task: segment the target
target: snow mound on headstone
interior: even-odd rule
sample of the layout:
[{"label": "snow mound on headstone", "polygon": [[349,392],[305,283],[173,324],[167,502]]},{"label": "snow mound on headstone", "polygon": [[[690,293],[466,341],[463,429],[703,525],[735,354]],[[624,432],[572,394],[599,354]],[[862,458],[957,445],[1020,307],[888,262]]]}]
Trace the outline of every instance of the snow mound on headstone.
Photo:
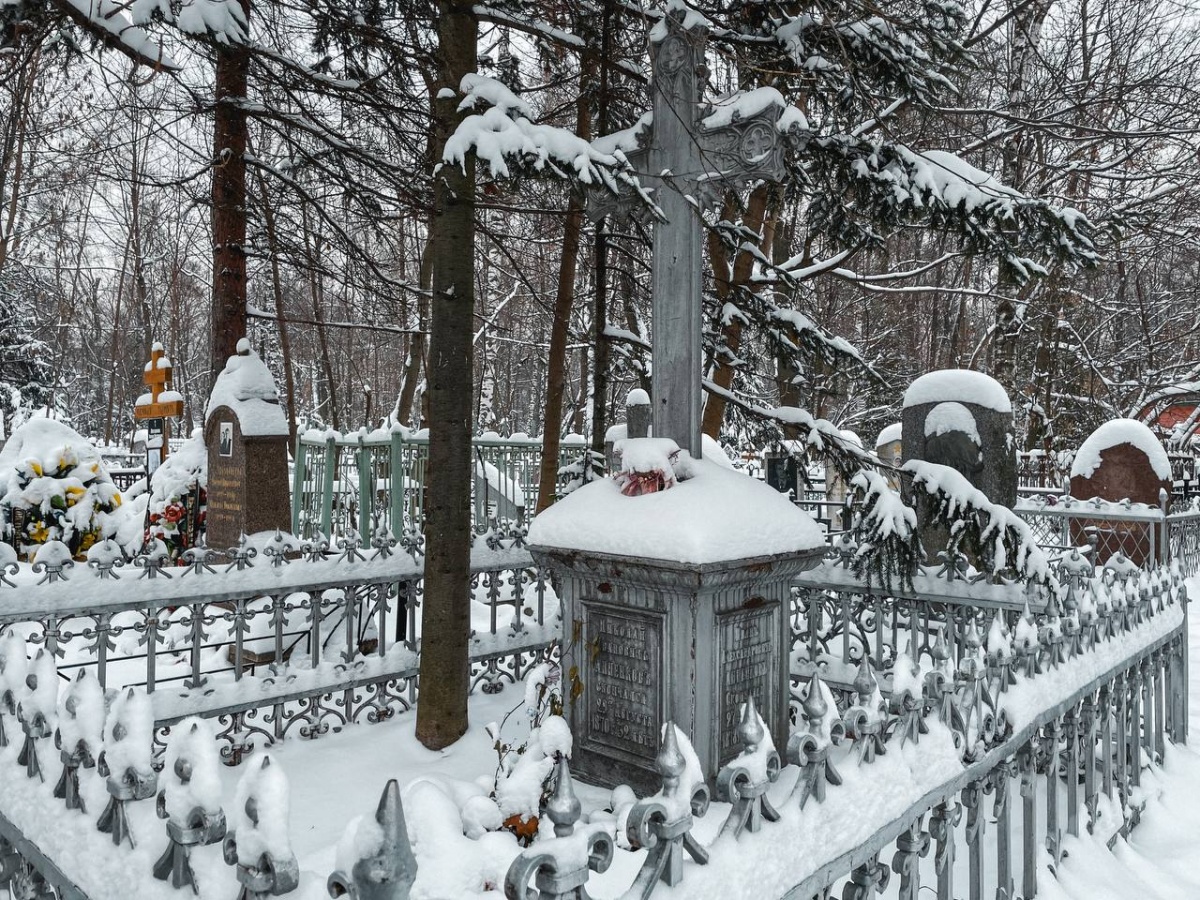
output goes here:
[{"label": "snow mound on headstone", "polygon": [[875,442],[875,448],[877,449],[890,443],[902,440],[902,423],[894,423],[887,426],[880,431]]},{"label": "snow mound on headstone", "polygon": [[228,359],[224,368],[217,378],[206,408],[206,423],[217,408],[224,406],[232,410],[237,417],[243,436],[275,436],[289,434],[286,417],[280,404],[278,391],[270,371],[250,346],[246,338],[238,342],[238,353]]},{"label": "snow mound on headstone", "polygon": [[973,440],[977,446],[982,445],[976,421],[968,409],[959,402],[941,402],[926,415],[924,429],[926,437],[934,437],[953,432],[959,432],[965,434]]},{"label": "snow mound on headstone", "polygon": [[1123,444],[1129,444],[1142,451],[1149,460],[1156,477],[1165,481],[1171,480],[1172,476],[1170,461],[1161,443],[1148,426],[1136,420],[1125,418],[1120,418],[1104,423],[1091,434],[1080,447],[1071,466],[1070,477],[1090,478],[1101,465],[1101,455],[1104,451]]},{"label": "snow mound on headstone", "polygon": [[701,564],[801,552],[825,546],[824,534],[814,521],[780,493],[750,477],[707,460],[695,461],[686,457],[687,478],[678,480],[670,489],[633,497],[624,496],[615,480],[605,479],[583,486],[536,517],[530,528],[529,542],[542,547],[595,552]]},{"label": "snow mound on headstone", "polygon": [[1004,413],[1012,413],[1011,402],[1004,388],[996,381],[984,373],[962,369],[947,369],[930,372],[912,381],[903,398],[903,407],[908,408],[927,403],[939,403],[945,401],[954,401],[973,404]]}]

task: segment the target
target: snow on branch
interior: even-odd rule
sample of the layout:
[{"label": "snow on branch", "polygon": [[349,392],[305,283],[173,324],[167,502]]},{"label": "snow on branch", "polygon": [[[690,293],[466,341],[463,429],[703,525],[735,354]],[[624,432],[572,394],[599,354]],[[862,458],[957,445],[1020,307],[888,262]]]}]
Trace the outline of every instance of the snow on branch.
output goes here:
[{"label": "snow on branch", "polygon": [[913,579],[923,559],[919,537],[917,513],[906,504],[884,476],[877,472],[862,470],[849,481],[848,499],[855,510],[850,532],[857,546],[852,562],[854,574],[870,583],[873,579],[885,587],[891,587],[892,577],[898,575],[903,586],[911,588]]},{"label": "snow on branch", "polygon": [[[808,158],[796,163],[804,170],[813,165],[830,164],[835,187],[814,203],[814,218],[841,234],[844,241],[878,242],[881,224],[893,228],[920,221],[940,230],[961,233],[967,251],[993,253],[1006,261],[1022,282],[1046,271],[1031,255],[1050,255],[1080,265],[1092,265],[1097,257],[1091,237],[1092,227],[1084,215],[1074,208],[1058,207],[1045,200],[1027,196],[949,152],[940,150],[916,151],[904,145],[839,134],[810,141]],[[796,264],[791,260],[779,267],[783,275]],[[850,217],[857,214],[867,217],[864,224],[856,224]],[[848,204],[842,192],[850,194],[855,201]]]},{"label": "snow on branch", "polygon": [[548,171],[560,177],[592,186],[603,187],[615,192],[622,186],[632,187],[651,204],[649,197],[639,184],[623,156],[598,151],[594,146],[566,128],[533,122],[529,106],[496,79],[471,73],[463,77],[459,90],[465,95],[459,109],[475,109],[481,102],[489,107],[482,113],[467,115],[447,141],[443,154],[443,163],[462,166],[470,153],[486,164],[493,178],[510,177],[510,166],[537,171]]},{"label": "snow on branch", "polygon": [[120,52],[138,64],[166,70],[176,70],[180,67],[131,17],[126,10],[126,4],[110,0],[56,0],[56,5],[70,19],[105,45]]},{"label": "snow on branch", "polygon": [[1058,581],[1045,554],[1037,544],[1029,525],[1008,508],[992,502],[960,473],[949,467],[921,460],[911,460],[902,465],[902,471],[912,476],[912,492],[926,506],[924,514],[930,524],[941,523],[949,527],[950,541],[947,549],[950,554],[965,553],[977,557],[980,569],[995,577],[1006,577],[1047,586],[1057,594]]}]

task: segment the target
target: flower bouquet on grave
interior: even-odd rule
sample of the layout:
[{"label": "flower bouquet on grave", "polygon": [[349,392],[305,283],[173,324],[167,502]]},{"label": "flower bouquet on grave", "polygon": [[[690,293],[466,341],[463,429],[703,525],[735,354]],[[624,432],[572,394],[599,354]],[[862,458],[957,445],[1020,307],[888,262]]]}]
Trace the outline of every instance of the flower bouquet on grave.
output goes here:
[{"label": "flower bouquet on grave", "polygon": [[89,548],[116,526],[106,520],[121,506],[121,496],[98,461],[81,460],[78,452],[72,445],[66,445],[42,458],[28,457],[9,474],[8,487],[3,502],[18,533],[11,536],[19,554],[31,559],[38,547],[52,540],[63,541],[75,559],[82,560]]},{"label": "flower bouquet on grave", "polygon": [[614,476],[623,496],[637,496],[659,492],[673,487],[677,480],[675,466],[680,456],[680,448],[673,440],[662,438],[632,438],[618,441],[614,448],[620,458],[622,469]]}]

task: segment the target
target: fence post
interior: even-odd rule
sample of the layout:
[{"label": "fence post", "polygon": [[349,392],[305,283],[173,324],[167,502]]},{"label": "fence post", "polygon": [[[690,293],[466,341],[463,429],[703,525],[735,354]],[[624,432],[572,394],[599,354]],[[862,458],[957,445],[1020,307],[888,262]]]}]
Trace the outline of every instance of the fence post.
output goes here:
[{"label": "fence post", "polygon": [[326,438],[322,491],[321,528],[322,534],[332,542],[332,520],[334,481],[337,457],[336,439],[331,436]]},{"label": "fence post", "polygon": [[405,470],[403,460],[403,434],[396,428],[390,435],[389,485],[390,495],[390,530],[397,539],[403,534],[405,502]]},{"label": "fence post", "polygon": [[291,501],[291,530],[294,536],[300,537],[301,525],[300,527],[301,511],[303,505],[305,457],[306,446],[303,442],[302,437],[298,434],[296,440],[294,458],[293,479]]},{"label": "fence post", "polygon": [[358,457],[357,461],[358,473],[359,517],[359,531],[365,545],[369,546],[371,539],[371,514],[374,507],[372,486],[371,455],[370,450],[365,443],[364,437],[361,431],[358,436]]}]

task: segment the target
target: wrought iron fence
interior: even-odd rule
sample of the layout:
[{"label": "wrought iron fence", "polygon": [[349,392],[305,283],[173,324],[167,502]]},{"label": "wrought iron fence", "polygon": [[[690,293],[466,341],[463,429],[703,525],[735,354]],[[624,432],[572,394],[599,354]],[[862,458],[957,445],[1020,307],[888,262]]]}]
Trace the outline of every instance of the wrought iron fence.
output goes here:
[{"label": "wrought iron fence", "polygon": [[1118,552],[1140,564],[1160,565],[1172,561],[1177,562],[1186,577],[1200,572],[1200,508],[1194,506],[1170,512],[1165,500],[1159,507],[1129,503],[1112,503],[1096,500],[1082,502],[1069,497],[1021,498],[1014,511],[1029,524],[1039,545],[1052,552],[1061,553],[1079,548],[1090,554],[1093,561],[1104,561]]},{"label": "wrought iron fence", "polygon": [[[405,529],[421,530],[424,519],[425,489],[429,444],[428,437],[395,429],[342,435],[335,432],[308,432],[298,438],[294,461],[292,499],[292,533],[305,538],[349,534],[351,529],[365,536],[385,528],[398,535]],[[518,435],[508,438],[490,434],[473,438],[473,513],[476,530],[483,531],[491,521],[522,522],[536,509],[542,441]],[[560,445],[558,486],[563,489],[574,476],[568,470],[587,449],[581,436],[567,436]]]},{"label": "wrought iron fence", "polygon": [[[1137,824],[1142,770],[1187,736],[1187,601],[1181,561],[1196,550],[1191,521],[1178,542],[1159,542],[1176,554],[1170,564],[1139,567],[1119,556],[1095,571],[1084,554],[1067,551],[1059,562],[1059,589],[1030,590],[963,579],[954,567],[921,572],[906,591],[864,583],[847,571],[844,553],[797,579],[791,612],[793,722],[788,747],[776,749],[749,696],[738,732],[744,747],[710,785],[694,780],[686,746],[668,722],[658,763],[664,789],[617,814],[583,825],[565,758],[546,809],[555,833],[520,853],[507,872],[506,895],[527,898],[534,879],[543,900],[576,896],[621,851],[616,830],[630,848],[648,850],[625,897],[647,899],[663,881],[697,897],[730,895],[758,859],[756,889],[765,896],[870,899],[896,874],[901,898],[916,900],[924,877],[940,897],[1036,896],[1039,857],[1061,858],[1065,836],[1093,827]],[[136,575],[98,556],[85,574],[64,562],[28,570],[8,564],[0,590],[0,624],[44,652],[23,704],[0,688],[0,748],[23,737],[22,754],[0,749],[5,791],[18,812],[36,807],[50,736],[37,714],[37,677],[92,671],[113,687],[129,676],[150,688],[158,742],[186,715],[214,719],[221,754],[232,762],[254,741],[271,743],[293,732],[317,736],[331,723],[387,718],[416,698],[421,562],[417,543],[341,541],[335,551],[312,541],[291,549],[281,536],[261,547],[242,546],[220,567],[205,552],[192,552],[187,567],[167,569],[161,556],[141,558]],[[519,678],[560,632],[554,597],[515,534],[492,536],[475,550],[473,683],[485,691]],[[180,888],[190,883],[189,848],[225,838],[225,857],[245,890],[276,896],[294,889],[297,863],[265,804],[229,838],[220,806],[182,813],[160,800],[169,842],[153,873]],[[386,883],[404,898],[417,875],[395,784],[385,789],[376,817],[382,837],[329,877],[331,895],[367,896]],[[30,823],[0,818],[0,881],[20,896],[88,897],[85,869],[66,870],[27,833]],[[130,766],[107,773],[111,810],[98,820],[117,845],[106,865],[146,865],[123,850],[125,806],[153,796],[160,782],[170,794],[198,759],[156,773]],[[72,807],[72,780],[100,748],[64,742],[60,725],[62,808],[41,833],[60,843],[96,826]],[[237,847],[257,846],[247,828],[274,828],[269,857],[244,856]],[[703,846],[694,834],[697,819],[722,816],[707,832],[728,838]],[[794,769],[791,790],[771,791],[787,761]],[[955,858],[967,857],[967,888],[955,888]],[[900,789],[878,790],[900,770],[911,776]],[[261,772],[251,765],[246,790],[251,798]],[[852,767],[861,772],[853,791],[842,776]],[[920,744],[909,769],[902,746]],[[856,832],[838,834],[852,812]],[[788,847],[788,865],[778,865],[780,846]],[[111,730],[117,744],[134,732]],[[107,743],[110,764],[122,757]]]},{"label": "wrought iron fence", "polygon": [[[54,655],[60,677],[69,682],[83,669],[94,674],[103,688],[144,687],[151,695],[160,746],[172,723],[193,715],[216,719],[224,758],[234,763],[256,743],[274,743],[293,731],[310,737],[347,722],[386,719],[417,700],[423,566],[421,543],[377,540],[371,549],[345,539],[332,551],[323,543],[295,543],[280,534],[260,548],[243,544],[228,562],[218,564],[210,551],[188,550],[186,567],[166,567],[164,556],[141,556],[126,568],[118,558],[77,571],[68,560],[55,567],[13,565],[0,587],[0,633],[12,632]],[[534,659],[540,658],[561,633],[556,596],[524,547],[521,531],[502,536],[492,533],[472,551],[472,688],[492,692],[521,679]]]}]

